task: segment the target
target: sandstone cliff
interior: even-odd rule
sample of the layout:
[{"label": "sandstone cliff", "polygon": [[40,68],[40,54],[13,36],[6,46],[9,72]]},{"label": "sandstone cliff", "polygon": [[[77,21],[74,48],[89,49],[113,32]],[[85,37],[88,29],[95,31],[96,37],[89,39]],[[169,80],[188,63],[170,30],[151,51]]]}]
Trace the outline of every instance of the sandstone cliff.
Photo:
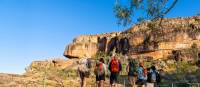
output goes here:
[{"label": "sandstone cliff", "polygon": [[180,18],[167,18],[163,19],[161,25],[163,26],[158,26],[160,20],[154,22],[148,21],[138,24],[127,30],[126,31],[109,33],[104,34],[92,35],[88,35],[80,36],[74,39],[72,43],[67,46],[63,55],[69,58],[81,58],[86,56],[89,57],[93,57],[98,51],[104,52],[109,54],[110,53],[114,50],[118,53],[126,54],[130,55],[134,53],[134,54],[141,55],[141,54],[145,57],[150,57],[154,59],[167,58],[171,55],[173,51],[180,50],[189,49],[194,44],[198,46],[196,47],[200,47],[200,16],[192,16],[194,17]]},{"label": "sandstone cliff", "polygon": [[76,58],[91,57],[95,56],[95,55],[99,50],[103,51],[107,51],[108,50],[107,47],[108,41],[106,40],[109,40],[116,36],[117,36],[121,33],[119,32],[115,32],[113,33],[109,33],[97,35],[92,35],[80,36],[74,39],[72,43],[67,46],[65,50],[64,55],[69,58]]},{"label": "sandstone cliff", "polygon": [[[78,77],[77,68],[77,64],[78,58],[89,57],[93,57],[100,51],[105,53],[110,54],[114,51],[125,55],[139,55],[147,59],[149,58],[154,59],[164,59],[172,57],[176,59],[180,57],[185,60],[191,61],[195,58],[192,58],[195,49],[200,49],[200,16],[192,16],[194,17],[182,18],[170,18],[172,19],[167,18],[162,20],[161,27],[157,25],[161,21],[149,22],[149,21],[138,24],[127,30],[126,31],[109,33],[94,35],[83,35],[78,37],[74,39],[72,43],[67,46],[65,50],[64,55],[69,58],[75,58],[67,60],[63,59],[56,59],[41,61],[33,61],[30,66],[26,68],[26,72],[22,75],[0,73],[0,87],[40,87],[44,86],[53,87],[79,87],[80,81]],[[176,67],[179,70],[175,64],[175,60],[169,60],[167,61],[157,61],[159,67],[166,71],[175,71]],[[197,72],[197,66],[193,66],[186,67],[182,67],[187,69],[180,72],[186,71],[185,76],[188,76],[188,72],[192,71],[191,75],[194,75],[194,72],[196,72],[195,78],[200,78],[199,72]],[[92,87],[94,86],[95,80],[94,75],[91,75],[91,79],[88,81],[91,86]],[[109,86],[109,81],[105,81],[105,87]],[[175,78],[175,75],[168,75],[167,77]],[[174,82],[179,80],[167,79]],[[126,61],[122,61],[123,64],[126,64]],[[190,51],[191,47],[194,50]],[[124,85],[124,78],[122,82]],[[200,52],[198,54],[200,57]],[[171,65],[174,64],[174,67]],[[197,80],[198,83],[200,80]]]}]

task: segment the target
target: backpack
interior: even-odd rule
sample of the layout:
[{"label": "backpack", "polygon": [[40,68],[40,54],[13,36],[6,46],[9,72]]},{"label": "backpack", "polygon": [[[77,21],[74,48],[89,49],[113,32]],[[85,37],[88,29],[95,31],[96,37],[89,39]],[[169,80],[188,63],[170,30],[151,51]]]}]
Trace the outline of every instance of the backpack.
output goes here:
[{"label": "backpack", "polygon": [[85,73],[89,72],[89,70],[85,64],[80,64],[78,67],[79,72],[84,73]]},{"label": "backpack", "polygon": [[158,84],[161,80],[160,74],[157,72],[156,77],[156,81]]},{"label": "backpack", "polygon": [[127,72],[131,75],[137,75],[137,66],[136,62],[132,60],[132,61],[129,62],[129,72]]},{"label": "backpack", "polygon": [[87,63],[86,64],[87,68],[90,68],[88,69],[92,68],[92,61],[89,59],[87,59]]},{"label": "backpack", "polygon": [[156,71],[152,71],[151,74],[151,82],[155,82],[159,83],[160,81],[160,76],[158,72]]},{"label": "backpack", "polygon": [[119,66],[119,61],[116,59],[112,59],[111,62],[111,72],[118,73],[120,71]]},{"label": "backpack", "polygon": [[102,63],[100,63],[96,65],[95,70],[95,74],[99,76],[103,75],[104,73],[105,75],[104,64]]},{"label": "backpack", "polygon": [[80,63],[78,67],[79,72],[83,73],[88,74],[90,70],[88,66],[89,66],[88,61],[88,59],[85,59],[81,61],[81,65]]},{"label": "backpack", "polygon": [[156,82],[157,76],[157,72],[156,71],[152,71],[151,74],[151,82]]}]

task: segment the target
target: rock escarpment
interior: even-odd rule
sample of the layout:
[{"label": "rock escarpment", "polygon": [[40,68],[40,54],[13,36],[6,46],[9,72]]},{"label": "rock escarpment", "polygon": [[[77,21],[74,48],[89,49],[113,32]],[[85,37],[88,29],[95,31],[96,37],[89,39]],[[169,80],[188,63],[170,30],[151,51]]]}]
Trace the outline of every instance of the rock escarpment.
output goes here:
[{"label": "rock escarpment", "polygon": [[34,61],[26,68],[26,72],[25,73],[20,75],[16,74],[12,74],[0,73],[0,79],[1,77],[0,83],[0,87],[41,87],[45,86],[50,87],[64,87],[64,86],[68,87],[70,86],[77,87],[77,85],[79,85],[78,78],[75,78],[72,76],[76,75],[76,77],[78,77],[74,71],[78,70],[77,69],[77,65],[76,63],[77,59],[71,59],[67,60],[63,58],[58,58],[54,59],[51,59],[38,61]]},{"label": "rock escarpment", "polygon": [[26,72],[25,75],[38,73],[40,71],[44,71],[44,70],[49,68],[52,67],[59,70],[65,69],[69,69],[67,68],[71,69],[74,65],[78,65],[76,64],[77,60],[75,59],[71,59],[67,60],[59,58],[54,59],[50,60],[51,59],[47,60],[38,61],[34,61],[26,68]]},{"label": "rock escarpment", "polygon": [[194,17],[180,18],[166,18],[162,20],[161,26],[158,26],[158,25],[160,21],[153,21],[155,22],[148,21],[138,24],[127,30],[122,32],[118,32],[102,34],[94,35],[88,35],[80,36],[74,39],[73,43],[69,44],[66,48],[64,54],[66,57],[71,58],[81,58],[86,56],[89,57],[93,57],[99,51],[107,53],[111,53],[114,51],[117,53],[125,54],[132,55],[130,54],[142,55],[145,57],[150,57],[154,59],[167,58],[172,54],[174,54],[172,52],[179,50],[190,49],[192,45],[196,44],[198,49],[200,46],[200,16],[192,16]]},{"label": "rock escarpment", "polygon": [[90,35],[80,36],[74,39],[72,43],[67,46],[65,50],[64,55],[69,58],[77,58],[90,57],[94,57],[97,52],[100,51],[111,51],[107,48],[109,44],[115,45],[115,43],[109,43],[107,42],[112,39],[113,42],[115,40],[111,38],[114,37],[115,37],[119,35],[121,33],[117,32],[115,33],[111,33],[96,35]]}]

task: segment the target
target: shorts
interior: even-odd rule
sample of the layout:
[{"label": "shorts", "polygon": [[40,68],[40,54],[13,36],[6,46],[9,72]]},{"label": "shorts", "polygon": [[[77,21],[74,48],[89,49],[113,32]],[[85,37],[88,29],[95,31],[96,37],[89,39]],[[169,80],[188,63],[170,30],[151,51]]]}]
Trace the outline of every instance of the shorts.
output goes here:
[{"label": "shorts", "polygon": [[138,79],[136,82],[137,85],[144,85],[145,84],[145,80],[141,79]]},{"label": "shorts", "polygon": [[119,73],[111,73],[110,78],[110,84],[117,83],[118,83],[118,81]]},{"label": "shorts", "polygon": [[137,78],[137,76],[128,76],[129,82],[131,85],[135,85]]},{"label": "shorts", "polygon": [[128,73],[128,77],[129,76],[137,77],[137,73]]},{"label": "shorts", "polygon": [[105,82],[105,74],[101,75],[96,75],[96,81],[99,81],[104,80]]},{"label": "shorts", "polygon": [[129,77],[131,81],[135,81],[136,83],[137,77],[135,76],[128,76],[128,79]]},{"label": "shorts", "polygon": [[154,84],[155,83],[146,83],[146,87],[155,87]]},{"label": "shorts", "polygon": [[89,78],[89,74],[90,76],[89,72],[79,72],[81,80],[82,79],[86,78],[84,77]]}]

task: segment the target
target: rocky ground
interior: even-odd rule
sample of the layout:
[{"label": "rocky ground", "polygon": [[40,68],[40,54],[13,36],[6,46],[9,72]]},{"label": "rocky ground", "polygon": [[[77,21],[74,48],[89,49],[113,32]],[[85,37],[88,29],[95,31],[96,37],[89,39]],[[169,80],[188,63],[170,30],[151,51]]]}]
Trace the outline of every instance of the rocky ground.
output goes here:
[{"label": "rocky ground", "polygon": [[[68,66],[70,67],[62,68],[60,67],[62,66],[56,67],[55,67],[51,59],[47,61],[40,61],[42,62],[35,61],[38,63],[33,62],[27,69],[27,72],[22,75],[1,73],[0,76],[1,80],[0,81],[0,87],[45,87],[43,86],[50,87],[80,87],[80,81],[79,76],[77,72],[77,64],[75,63],[71,63],[73,64]],[[198,66],[183,61],[177,62],[174,60],[170,60],[166,61],[157,61],[157,67],[159,70],[161,69],[165,71],[160,71],[160,73],[162,77],[162,83],[159,85],[166,85],[169,87],[168,85],[170,85],[175,82],[180,83],[196,83],[200,82],[200,69]],[[124,67],[121,73],[119,87],[129,87],[128,83],[127,74],[125,71]],[[95,76],[93,72],[93,69],[91,69],[91,74],[89,79],[88,80],[88,86],[86,87],[94,87],[95,85]],[[109,79],[107,76],[105,84],[105,87],[109,87]],[[78,60],[74,60],[70,59],[72,60],[63,60],[62,64],[65,61],[71,61],[75,62]],[[150,62],[145,62],[145,66],[148,67]],[[125,62],[121,60],[123,65],[127,64],[126,60]],[[44,68],[41,64],[46,64]],[[161,64],[161,62],[164,62],[164,65]]]},{"label": "rocky ground", "polygon": [[[43,86],[50,87],[80,87],[80,80],[77,72],[77,68],[76,59],[68,60],[60,59],[56,59],[54,60],[36,61],[32,62],[30,66],[26,68],[26,73],[22,74],[24,75],[12,74],[0,73],[0,79],[1,77],[0,83],[0,87],[45,87]],[[94,87],[95,83],[94,73],[88,80],[88,87]],[[106,87],[109,86],[109,83],[108,78],[105,84]]]}]

